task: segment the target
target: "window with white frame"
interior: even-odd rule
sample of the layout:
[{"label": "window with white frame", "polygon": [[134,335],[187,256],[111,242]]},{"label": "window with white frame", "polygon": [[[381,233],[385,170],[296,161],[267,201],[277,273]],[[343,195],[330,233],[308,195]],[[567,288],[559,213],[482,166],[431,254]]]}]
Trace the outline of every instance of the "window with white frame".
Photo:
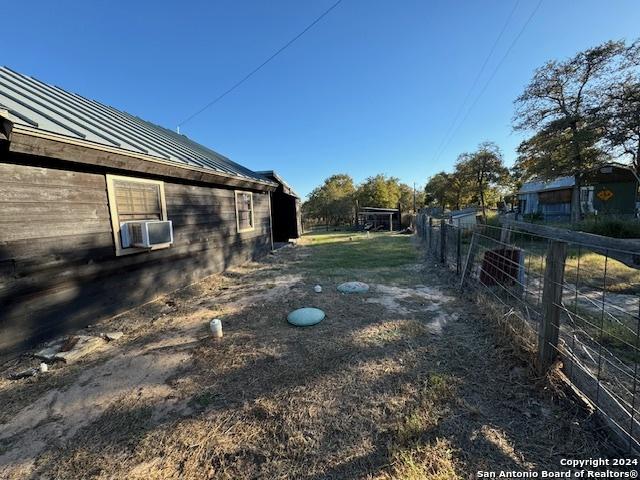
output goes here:
[{"label": "window with white frame", "polygon": [[164,191],[164,183],[160,181],[113,175],[107,175],[107,185],[108,199],[116,250],[116,255],[124,255],[148,250],[134,247],[122,248],[121,226],[122,222],[137,220],[167,220],[166,205]]},{"label": "window with white frame", "polygon": [[236,218],[237,222],[237,231],[242,232],[249,231],[254,229],[253,197],[251,192],[237,191],[235,193]]}]

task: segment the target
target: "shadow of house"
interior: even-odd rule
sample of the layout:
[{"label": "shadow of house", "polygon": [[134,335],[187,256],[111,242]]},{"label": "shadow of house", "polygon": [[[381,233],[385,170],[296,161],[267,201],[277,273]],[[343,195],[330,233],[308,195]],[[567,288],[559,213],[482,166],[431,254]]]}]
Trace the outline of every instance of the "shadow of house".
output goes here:
[{"label": "shadow of house", "polygon": [[[67,92],[5,68],[0,68],[0,273],[0,358],[52,337],[115,314],[234,265],[266,254],[272,248],[269,194],[278,184],[191,140],[126,113]],[[146,221],[171,222],[172,238],[140,248],[124,244],[121,230],[130,228],[128,222],[143,226]]]}]

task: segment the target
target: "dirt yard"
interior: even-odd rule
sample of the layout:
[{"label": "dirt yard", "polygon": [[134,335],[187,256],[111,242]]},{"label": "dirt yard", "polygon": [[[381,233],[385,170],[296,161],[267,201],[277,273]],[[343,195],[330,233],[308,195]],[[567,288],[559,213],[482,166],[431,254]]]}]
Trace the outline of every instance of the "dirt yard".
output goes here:
[{"label": "dirt yard", "polygon": [[[560,458],[606,457],[608,446],[592,418],[528,371],[525,361],[496,332],[493,321],[467,298],[448,286],[446,274],[431,262],[418,259],[410,237],[390,234],[362,235],[334,233],[305,237],[299,246],[283,248],[260,263],[251,264],[208,279],[108,321],[91,326],[84,334],[121,330],[125,336],[71,364],[51,364],[49,372],[21,380],[8,380],[9,374],[40,362],[25,358],[4,365],[0,385],[0,478],[105,479],[249,479],[376,479],[473,478],[478,470],[558,468]],[[284,320],[291,309],[311,305],[326,310],[326,319],[315,327],[295,328]],[[337,283],[356,279],[371,284],[369,293],[347,295],[336,292]],[[209,336],[208,321],[216,316],[222,320],[225,338],[217,343]],[[314,293],[315,284],[323,285],[322,293]]]}]

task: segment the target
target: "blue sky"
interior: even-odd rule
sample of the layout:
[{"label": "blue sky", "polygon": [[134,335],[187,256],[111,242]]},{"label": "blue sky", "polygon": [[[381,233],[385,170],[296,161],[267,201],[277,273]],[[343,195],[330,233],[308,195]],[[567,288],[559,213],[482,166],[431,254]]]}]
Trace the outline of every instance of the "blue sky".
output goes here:
[{"label": "blue sky", "polygon": [[[636,0],[544,0],[540,8],[440,157],[436,154],[451,123],[516,0],[449,1],[403,0],[345,0],[303,37],[227,97],[182,127],[181,132],[253,169],[277,169],[303,196],[332,173],[349,173],[357,182],[377,173],[391,174],[410,184],[424,184],[430,174],[450,168],[459,153],[471,150],[482,140],[494,140],[503,150],[508,164],[512,162],[521,136],[512,132],[513,101],[526,85],[534,69],[549,59],[562,58],[609,39],[633,39],[640,34],[640,6]],[[309,24],[336,0],[215,1],[186,2],[144,1],[8,2],[3,8],[3,50],[0,63],[18,71],[109,104],[171,128],[236,82]],[[474,100],[539,1],[521,0],[470,100]]]}]

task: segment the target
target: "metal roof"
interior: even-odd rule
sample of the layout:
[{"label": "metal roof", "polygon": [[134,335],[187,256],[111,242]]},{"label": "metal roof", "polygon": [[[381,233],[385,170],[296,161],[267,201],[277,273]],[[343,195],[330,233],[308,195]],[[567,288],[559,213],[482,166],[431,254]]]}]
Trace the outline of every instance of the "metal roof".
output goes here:
[{"label": "metal roof", "polygon": [[8,120],[14,124],[23,126],[130,152],[147,155],[184,166],[210,170],[217,174],[274,185],[272,181],[232,161],[226,157],[191,140],[187,137],[144,120],[136,116],[67,91],[55,86],[46,84],[34,78],[16,72],[6,67],[0,67],[0,109],[5,111]]},{"label": "metal roof", "polygon": [[473,207],[468,207],[464,209],[453,211],[448,212],[447,216],[448,215],[452,218],[457,218],[465,216],[473,215],[475,216],[478,212],[479,208],[476,206],[471,206]]},{"label": "metal roof", "polygon": [[273,170],[268,170],[266,171],[258,171],[255,172],[265,177],[270,180],[276,181],[276,182],[281,184],[286,194],[296,197],[300,200],[300,197],[293,189],[278,173]]},{"label": "metal roof", "polygon": [[377,213],[384,214],[393,213],[397,213],[399,210],[396,208],[391,208],[369,207],[365,206],[359,208],[359,212],[362,213],[369,213],[373,214]]},{"label": "metal roof", "polygon": [[535,181],[524,183],[518,192],[518,194],[523,194],[532,193],[555,190],[571,188],[575,185],[575,176],[564,176],[548,181]]}]

